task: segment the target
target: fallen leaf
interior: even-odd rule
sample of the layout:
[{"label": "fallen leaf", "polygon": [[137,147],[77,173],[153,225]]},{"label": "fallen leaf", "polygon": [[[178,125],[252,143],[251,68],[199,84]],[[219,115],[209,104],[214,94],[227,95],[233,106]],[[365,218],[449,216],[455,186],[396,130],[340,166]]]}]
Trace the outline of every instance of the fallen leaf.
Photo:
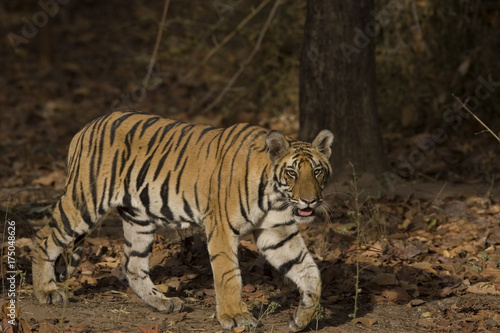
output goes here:
[{"label": "fallen leaf", "polygon": [[411,307],[419,306],[426,303],[424,300],[420,299],[414,299],[412,300],[408,303],[406,307],[412,308]]},{"label": "fallen leaf", "polygon": [[21,331],[27,333],[32,331],[32,327],[26,320],[22,319],[20,319],[20,321],[19,326],[21,327]]},{"label": "fallen leaf", "polygon": [[409,302],[411,299],[411,297],[403,288],[399,287],[394,287],[393,289],[387,290],[382,291],[381,296],[385,297],[388,300],[394,302]]},{"label": "fallen leaf", "polygon": [[247,285],[243,286],[242,291],[244,292],[251,293],[255,292],[256,288],[251,284],[245,284]]},{"label": "fallen leaf", "polygon": [[155,285],[155,288],[162,293],[166,293],[169,292],[170,288],[167,284],[161,283],[163,284],[159,284]]},{"label": "fallen leaf", "polygon": [[363,317],[359,317],[351,320],[352,323],[357,324],[361,324],[365,326],[372,326],[377,322],[375,319]]},{"label": "fallen leaf", "polygon": [[481,271],[480,274],[482,276],[485,278],[493,280],[500,280],[500,269],[499,269],[492,267],[487,267]]},{"label": "fallen leaf", "polygon": [[417,322],[417,326],[426,328],[428,329],[433,328],[437,326],[434,322],[433,319],[429,318],[425,318],[423,319],[419,319]]},{"label": "fallen leaf", "polygon": [[408,245],[407,245],[402,252],[402,257],[406,259],[410,259],[421,253],[421,250],[414,245],[412,244]]},{"label": "fallen leaf", "polygon": [[139,329],[141,333],[159,333],[159,324],[155,324],[154,326],[138,326],[138,330]]},{"label": "fallen leaf", "polygon": [[81,283],[85,283],[92,286],[96,286],[98,282],[96,279],[90,276],[86,275],[82,275],[80,279]]},{"label": "fallen leaf", "polygon": [[86,238],[86,242],[95,246],[102,247],[109,247],[111,246],[110,239],[106,237],[93,237],[91,238]]},{"label": "fallen leaf", "polygon": [[418,269],[424,270],[428,269],[432,267],[432,264],[429,262],[416,262],[411,264],[411,267]]},{"label": "fallen leaf", "polygon": [[7,320],[5,318],[1,323],[0,321],[0,326],[1,332],[6,333],[14,333],[14,330],[13,325],[9,324]]},{"label": "fallen leaf", "polygon": [[44,321],[40,323],[39,328],[39,333],[60,333],[60,329],[56,326],[46,321]]},{"label": "fallen leaf", "polygon": [[204,289],[203,292],[205,295],[210,296],[214,296],[215,294],[215,290],[213,289]]},{"label": "fallen leaf", "polygon": [[65,177],[65,173],[61,170],[57,170],[47,175],[34,179],[33,182],[35,185],[50,186],[55,185],[59,183],[64,182]]},{"label": "fallen leaf", "polygon": [[82,323],[75,326],[65,327],[64,330],[65,333],[73,332],[78,333],[82,333],[91,332],[90,326],[87,325],[83,323]]},{"label": "fallen leaf", "polygon": [[394,274],[386,273],[379,273],[381,274],[377,274],[372,280],[371,283],[374,283],[380,286],[386,286],[395,285],[397,281],[396,277]]},{"label": "fallen leaf", "polygon": [[[15,306],[15,303],[10,303],[12,302],[8,301],[7,302],[3,304],[1,309],[2,313],[2,319],[5,320],[18,319],[20,315],[20,311],[18,307]],[[13,314],[14,318],[11,318]]]},{"label": "fallen leaf", "polygon": [[475,294],[492,295],[500,295],[500,291],[492,284],[488,282],[480,282],[469,286],[466,290],[467,292]]}]

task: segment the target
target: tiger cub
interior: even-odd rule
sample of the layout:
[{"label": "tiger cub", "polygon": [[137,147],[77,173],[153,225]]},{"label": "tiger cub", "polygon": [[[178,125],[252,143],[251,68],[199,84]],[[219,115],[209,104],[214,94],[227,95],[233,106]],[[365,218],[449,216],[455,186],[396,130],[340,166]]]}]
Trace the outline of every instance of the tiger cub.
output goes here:
[{"label": "tiger cub", "polygon": [[[149,260],[157,226],[184,228],[194,225],[205,228],[215,287],[217,318],[224,329],[257,324],[257,320],[251,315],[242,299],[242,280],[237,255],[240,236],[253,233],[256,244],[269,263],[295,283],[301,294],[300,303],[289,323],[289,331],[299,331],[309,323],[319,302],[321,290],[320,274],[300,234],[298,224],[312,222],[317,212],[326,209],[321,193],[331,172],[329,161],[334,134],[323,129],[311,143],[289,139],[279,132],[247,124],[237,124],[225,129],[170,120],[157,116],[134,112],[115,112],[96,119],[87,125],[72,139],[69,150],[67,181],[64,191],[55,207],[51,221],[37,233],[33,262],[34,293],[41,303],[59,303],[64,301],[65,294],[57,288],[54,263],[67,247],[80,241],[108,209],[116,207],[123,221],[125,244],[123,268],[130,286],[139,297],[156,310],[164,312],[178,312],[184,307],[180,298],[167,298],[155,288],[149,276]],[[75,249],[69,273],[77,266],[82,247]]]}]

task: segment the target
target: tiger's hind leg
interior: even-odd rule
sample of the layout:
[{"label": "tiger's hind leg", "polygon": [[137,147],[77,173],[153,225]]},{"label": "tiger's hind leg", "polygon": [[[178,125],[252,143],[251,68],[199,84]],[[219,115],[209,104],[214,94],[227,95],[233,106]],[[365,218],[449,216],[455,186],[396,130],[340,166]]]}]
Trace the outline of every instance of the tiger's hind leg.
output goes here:
[{"label": "tiger's hind leg", "polygon": [[178,297],[170,298],[165,297],[161,292],[157,290],[150,278],[149,273],[149,261],[152,251],[156,226],[153,222],[140,222],[136,220],[133,223],[127,214],[118,209],[123,218],[123,223],[125,242],[125,249],[124,253],[125,261],[123,268],[130,286],[134,292],[150,306],[158,311],[167,313],[178,312],[183,309],[183,303]]},{"label": "tiger's hind leg", "polygon": [[[66,249],[72,246],[77,238],[83,237],[88,230],[90,225],[93,225],[97,217],[93,220],[88,213],[86,209],[78,209],[72,199],[69,195],[64,194],[57,203],[53,213],[51,222],[40,230],[36,236],[32,267],[34,294],[41,303],[62,303],[65,299],[65,295],[63,291],[59,290],[56,284],[56,278],[55,265],[56,261]],[[77,246],[74,250],[75,251],[68,263],[65,273],[58,274],[57,280],[61,281],[72,273],[78,264],[81,253],[81,247]]]}]

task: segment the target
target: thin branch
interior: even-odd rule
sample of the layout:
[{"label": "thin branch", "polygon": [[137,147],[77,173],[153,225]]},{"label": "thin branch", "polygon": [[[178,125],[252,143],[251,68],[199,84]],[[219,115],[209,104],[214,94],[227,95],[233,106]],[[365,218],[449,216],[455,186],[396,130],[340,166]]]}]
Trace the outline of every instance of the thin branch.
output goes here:
[{"label": "thin branch", "polygon": [[500,137],[498,136],[485,124],[462,102],[463,101],[456,96],[454,94],[453,96],[467,112],[471,114],[482,126],[486,128],[486,130],[492,134],[495,138],[496,140],[500,142]]},{"label": "thin branch", "polygon": [[412,13],[416,26],[418,33],[420,36],[426,52],[428,56],[431,56],[432,55],[424,39],[423,33],[419,20],[417,8],[415,0],[411,0]]},{"label": "thin branch", "polygon": [[240,68],[238,70],[229,81],[222,91],[219,94],[211,104],[201,111],[201,113],[205,113],[209,111],[219,103],[227,92],[228,92],[238,78],[243,72],[261,47],[262,41],[278,8],[281,3],[281,0],[276,0],[275,4],[271,10],[267,19],[260,33],[254,48],[247,58],[240,64]]},{"label": "thin branch", "polygon": [[226,44],[239,32],[243,29],[245,25],[263,9],[271,0],[263,0],[258,7],[249,14],[240,22],[236,28],[227,35],[226,35],[222,41],[214,46],[196,66],[180,79],[181,82],[184,82],[190,79],[196,72],[198,70],[208,62],[215,53],[216,53]]},{"label": "thin branch", "polygon": [[149,84],[149,80],[151,76],[152,71],[155,64],[157,55],[163,32],[165,25],[166,18],[170,1],[171,0],[165,0],[165,2],[159,27],[157,36],[154,48],[153,53],[150,60],[147,73],[143,81],[144,86],[147,86]]}]

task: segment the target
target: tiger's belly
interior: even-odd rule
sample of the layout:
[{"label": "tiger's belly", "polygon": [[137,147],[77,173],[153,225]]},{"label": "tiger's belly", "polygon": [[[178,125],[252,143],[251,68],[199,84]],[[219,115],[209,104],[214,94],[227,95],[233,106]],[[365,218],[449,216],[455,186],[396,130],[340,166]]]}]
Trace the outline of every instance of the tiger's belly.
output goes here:
[{"label": "tiger's belly", "polygon": [[130,220],[137,224],[154,223],[158,226],[180,229],[196,226],[204,227],[204,218],[206,214],[201,211],[200,207],[200,203],[196,196],[191,195],[190,197],[181,189],[179,194],[175,193],[171,194],[152,183],[137,191],[130,190],[118,196],[118,199],[111,203],[111,206],[117,207],[120,214]]}]

